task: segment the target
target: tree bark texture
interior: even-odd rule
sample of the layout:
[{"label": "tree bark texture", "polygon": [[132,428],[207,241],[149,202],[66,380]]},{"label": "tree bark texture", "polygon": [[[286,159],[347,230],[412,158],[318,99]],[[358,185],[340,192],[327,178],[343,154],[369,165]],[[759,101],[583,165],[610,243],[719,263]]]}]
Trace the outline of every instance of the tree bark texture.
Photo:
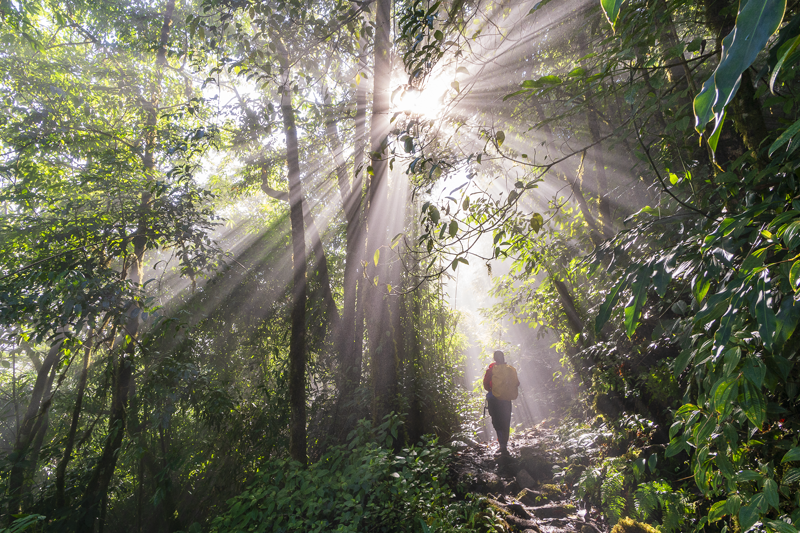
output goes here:
[{"label": "tree bark texture", "polygon": [[[386,231],[383,221],[377,221],[376,204],[386,192],[388,177],[388,155],[387,144],[390,127],[389,119],[390,107],[389,85],[391,78],[391,0],[377,0],[374,54],[373,105],[370,136],[371,140],[371,159],[373,174],[369,187],[368,199],[369,203],[367,261],[371,264],[375,253],[384,244]],[[379,423],[394,407],[397,385],[396,348],[393,336],[392,311],[384,294],[373,285],[368,325],[372,379],[372,413],[374,422]],[[386,268],[379,268],[374,274],[379,277]],[[386,286],[386,275],[380,281],[380,285]],[[378,267],[385,267],[385,258]]]},{"label": "tree bark texture", "polygon": [[67,505],[67,501],[65,493],[65,480],[67,467],[71,459],[78,427],[83,400],[88,379],[88,366],[93,345],[93,332],[91,332],[83,349],[83,359],[76,391],[76,398],[72,414],[70,426],[67,436],[64,452],[56,470],[56,505],[63,508]]},{"label": "tree bark texture", "polygon": [[280,104],[286,141],[290,216],[292,239],[293,281],[289,362],[289,395],[291,413],[290,426],[290,456],[304,465],[307,461],[306,434],[306,339],[305,335],[306,301],[307,286],[306,281],[306,263],[302,184],[300,180],[299,152],[294,110],[291,102],[290,69],[287,51],[279,39],[276,39],[283,82]]},{"label": "tree bark texture", "polygon": [[27,409],[23,417],[13,450],[9,458],[11,465],[8,484],[8,507],[7,520],[10,524],[13,520],[12,515],[20,512],[21,498],[25,495],[26,475],[28,469],[29,455],[34,441],[47,415],[51,402],[48,394],[52,385],[55,369],[60,358],[62,345],[66,337],[61,333],[56,338],[47,355],[38,370],[36,380],[33,387]]}]

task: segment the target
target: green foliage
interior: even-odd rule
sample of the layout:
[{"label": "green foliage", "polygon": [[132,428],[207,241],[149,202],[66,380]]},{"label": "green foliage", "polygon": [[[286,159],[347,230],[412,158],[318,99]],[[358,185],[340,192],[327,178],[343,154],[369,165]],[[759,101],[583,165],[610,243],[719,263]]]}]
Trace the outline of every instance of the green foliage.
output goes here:
[{"label": "green foliage", "polygon": [[755,0],[742,3],[734,28],[722,43],[722,55],[720,61],[713,74],[705,83],[701,91],[694,99],[694,110],[696,117],[695,127],[701,134],[712,117],[716,118],[715,132],[721,126],[726,107],[731,101],[737,92],[742,73],[751,65],[781,24],[786,6],[786,0]]},{"label": "green foliage", "polygon": [[22,533],[27,531],[31,533],[35,532],[42,531],[42,526],[46,519],[45,515],[33,514],[21,516],[15,516],[13,521],[9,527],[0,529],[0,533]]},{"label": "green foliage", "polygon": [[606,459],[595,468],[590,468],[584,471],[577,483],[576,494],[578,498],[586,499],[601,508],[611,524],[615,524],[620,518],[624,516],[628,505],[627,494],[630,485],[632,472],[626,460],[620,457]]},{"label": "green foliage", "polygon": [[368,422],[362,421],[350,437],[349,444],[331,448],[309,467],[283,459],[273,459],[264,464],[256,479],[245,492],[229,501],[230,509],[213,521],[212,532],[243,531],[300,531],[318,532],[337,531],[346,532],[379,531],[387,532],[414,531],[426,533],[433,531],[449,532],[494,529],[482,500],[457,501],[446,482],[448,449],[438,446],[434,441],[394,452],[377,444],[397,436],[400,423],[395,416],[373,429]]},{"label": "green foliage", "polygon": [[636,509],[641,519],[647,522],[660,522],[659,530],[665,533],[685,531],[687,520],[693,513],[689,495],[682,490],[674,490],[667,481],[657,480],[639,484],[635,492],[635,501]]}]

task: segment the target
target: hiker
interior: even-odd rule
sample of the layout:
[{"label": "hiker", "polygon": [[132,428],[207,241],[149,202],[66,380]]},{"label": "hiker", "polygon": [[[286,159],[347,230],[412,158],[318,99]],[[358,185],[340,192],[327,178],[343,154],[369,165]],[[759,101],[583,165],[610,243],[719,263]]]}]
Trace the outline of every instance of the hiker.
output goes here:
[{"label": "hiker", "polygon": [[490,364],[485,374],[483,381],[484,388],[488,391],[486,396],[490,415],[492,420],[492,424],[497,434],[501,453],[508,453],[507,446],[509,437],[511,412],[512,408],[511,401],[517,398],[519,382],[515,368],[505,363],[505,353],[497,349],[493,355],[495,362]]}]

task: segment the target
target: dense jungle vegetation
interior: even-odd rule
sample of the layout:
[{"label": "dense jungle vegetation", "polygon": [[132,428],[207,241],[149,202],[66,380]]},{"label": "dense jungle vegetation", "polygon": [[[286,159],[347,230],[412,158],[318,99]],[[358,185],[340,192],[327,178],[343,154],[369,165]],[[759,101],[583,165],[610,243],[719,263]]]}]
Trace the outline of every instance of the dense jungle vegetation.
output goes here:
[{"label": "dense jungle vegetation", "polygon": [[[800,377],[798,366],[800,300],[800,3],[787,0],[364,0],[0,0],[0,463],[2,532],[508,531],[510,527],[487,499],[463,488],[448,470],[454,449],[484,439],[480,371],[495,348],[505,349],[524,383],[514,416],[520,426],[552,420],[566,465],[552,475],[577,500],[600,511],[608,528],[632,530],[797,533],[800,529]],[[457,306],[464,299],[482,304],[480,320]]]}]

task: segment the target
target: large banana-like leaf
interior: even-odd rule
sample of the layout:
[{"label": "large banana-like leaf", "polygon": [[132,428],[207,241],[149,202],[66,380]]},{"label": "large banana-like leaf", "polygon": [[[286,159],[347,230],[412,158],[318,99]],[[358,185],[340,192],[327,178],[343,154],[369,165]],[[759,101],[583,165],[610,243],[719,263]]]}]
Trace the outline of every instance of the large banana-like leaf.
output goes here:
[{"label": "large banana-like leaf", "polygon": [[741,82],[741,75],[754,61],[760,51],[764,49],[770,37],[776,32],[782,21],[786,6],[786,0],[750,0],[743,2],[737,17],[736,25],[729,35],[724,38],[720,63],[695,99],[694,104],[697,131],[702,133],[712,117],[716,118],[715,132],[719,127],[726,107],[735,95]]}]

